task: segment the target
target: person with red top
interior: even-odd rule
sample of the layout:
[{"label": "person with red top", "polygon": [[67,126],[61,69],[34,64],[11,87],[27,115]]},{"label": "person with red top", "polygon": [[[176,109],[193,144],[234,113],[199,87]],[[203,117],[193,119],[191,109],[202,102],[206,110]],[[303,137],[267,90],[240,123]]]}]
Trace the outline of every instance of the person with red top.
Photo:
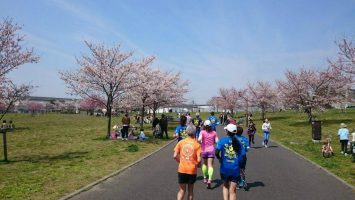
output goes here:
[{"label": "person with red top", "polygon": [[177,194],[177,200],[182,200],[186,192],[186,186],[188,186],[188,199],[191,200],[193,199],[193,194],[194,184],[196,181],[197,172],[197,168],[200,167],[201,157],[201,147],[199,143],[195,139],[195,134],[196,130],[195,126],[190,124],[186,129],[186,134],[187,132],[188,137],[178,142],[174,149],[173,158],[179,163],[178,170],[178,176],[179,190]]}]

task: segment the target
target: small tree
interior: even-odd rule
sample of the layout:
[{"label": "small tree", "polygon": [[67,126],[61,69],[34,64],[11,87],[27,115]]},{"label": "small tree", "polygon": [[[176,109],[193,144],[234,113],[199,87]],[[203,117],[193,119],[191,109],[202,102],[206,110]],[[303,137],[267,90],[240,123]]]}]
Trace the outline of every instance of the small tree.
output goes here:
[{"label": "small tree", "polygon": [[39,61],[39,57],[34,55],[33,49],[23,49],[22,44],[24,40],[24,36],[17,33],[23,28],[15,23],[13,23],[11,19],[6,18],[0,24],[0,103],[6,106],[6,108],[2,115],[0,119],[9,111],[14,102],[21,100],[28,95],[30,91],[33,87],[28,85],[23,85],[17,86],[10,80],[6,76],[9,72],[15,69],[21,65],[28,63],[34,63]]},{"label": "small tree", "polygon": [[93,96],[100,96],[105,98],[105,106],[107,111],[106,116],[108,117],[107,132],[107,137],[110,137],[111,123],[111,115],[114,102],[119,100],[124,93],[136,86],[138,82],[136,74],[136,71],[152,62],[153,58],[145,58],[138,62],[131,61],[133,52],[122,52],[119,46],[111,48],[107,48],[103,45],[96,45],[86,42],[85,43],[91,52],[91,56],[83,56],[79,59],[77,61],[81,68],[75,71],[70,71],[60,72],[61,79],[64,80],[70,89],[72,94],[79,95],[83,97],[83,98]]},{"label": "small tree", "polygon": [[93,114],[93,112],[97,109],[101,107],[105,107],[104,100],[101,98],[96,96],[92,96],[84,99],[79,103],[79,107],[81,110],[85,110],[87,113],[88,115],[89,113]]},{"label": "small tree", "polygon": [[286,105],[290,107],[296,107],[300,109],[303,109],[305,113],[307,113],[309,122],[311,122],[314,117],[313,112],[316,110],[323,110],[329,105],[336,103],[342,102],[346,96],[347,92],[349,89],[351,80],[350,80],[349,76],[345,76],[341,71],[335,68],[329,67],[323,71],[319,71],[302,69],[298,72],[287,71],[285,74],[287,80],[283,81],[277,81],[278,88],[281,94],[281,97]]},{"label": "small tree", "polygon": [[42,110],[44,107],[43,103],[36,102],[32,101],[30,101],[26,103],[27,110],[30,111],[33,115],[38,112]]},{"label": "small tree", "polygon": [[220,101],[222,108],[232,111],[231,112],[232,117],[234,115],[234,111],[237,106],[239,96],[238,91],[234,88],[226,89],[228,88],[220,88],[219,91]]},{"label": "small tree", "polygon": [[269,82],[259,81],[256,84],[256,85],[248,83],[248,88],[249,94],[251,98],[251,103],[261,109],[261,115],[263,121],[265,119],[265,115],[266,109],[268,109],[273,103],[276,99],[276,94],[274,89]]},{"label": "small tree", "polygon": [[355,75],[355,47],[350,40],[344,38],[344,39],[337,43],[339,49],[339,53],[338,58],[335,62],[333,62],[329,60],[330,66],[349,74],[354,75]]}]

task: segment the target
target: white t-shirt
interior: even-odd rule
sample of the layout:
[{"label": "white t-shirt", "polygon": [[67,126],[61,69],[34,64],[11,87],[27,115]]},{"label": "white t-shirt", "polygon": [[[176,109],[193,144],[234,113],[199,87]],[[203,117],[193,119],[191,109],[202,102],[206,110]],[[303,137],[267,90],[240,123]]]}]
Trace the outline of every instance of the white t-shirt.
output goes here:
[{"label": "white t-shirt", "polygon": [[270,122],[266,123],[266,122],[262,124],[262,130],[266,132],[270,132],[270,131],[272,128]]}]

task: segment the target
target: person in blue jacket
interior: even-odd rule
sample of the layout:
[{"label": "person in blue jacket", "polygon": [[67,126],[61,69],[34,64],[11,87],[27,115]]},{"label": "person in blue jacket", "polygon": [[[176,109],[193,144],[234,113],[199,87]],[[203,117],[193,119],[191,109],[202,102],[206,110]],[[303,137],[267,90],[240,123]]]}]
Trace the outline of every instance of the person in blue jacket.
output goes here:
[{"label": "person in blue jacket", "polygon": [[219,124],[218,118],[215,116],[213,115],[216,113],[212,112],[211,111],[211,115],[206,119],[211,121],[211,126],[212,130],[216,131],[216,125]]},{"label": "person in blue jacket", "polygon": [[340,125],[340,129],[338,131],[338,135],[340,140],[341,146],[341,154],[347,155],[347,146],[349,139],[349,130],[347,129],[347,125],[345,123],[341,123]]},{"label": "person in blue jacket", "polygon": [[249,148],[249,142],[247,138],[242,135],[243,133],[243,128],[239,126],[237,128],[237,132],[235,137],[237,138],[242,145],[241,152],[241,157],[242,157],[239,167],[240,165],[240,174],[241,178],[239,182],[239,187],[243,187],[246,189],[248,189],[245,177],[245,170],[246,166],[247,158],[246,154]]},{"label": "person in blue jacket", "polygon": [[236,190],[237,184],[240,178],[240,168],[239,164],[241,160],[241,152],[242,146],[238,139],[235,136],[237,130],[237,126],[233,124],[229,124],[224,128],[226,131],[227,137],[224,137],[218,141],[215,153],[216,157],[220,163],[220,175],[223,182],[223,199],[227,199],[236,200],[237,198]]}]

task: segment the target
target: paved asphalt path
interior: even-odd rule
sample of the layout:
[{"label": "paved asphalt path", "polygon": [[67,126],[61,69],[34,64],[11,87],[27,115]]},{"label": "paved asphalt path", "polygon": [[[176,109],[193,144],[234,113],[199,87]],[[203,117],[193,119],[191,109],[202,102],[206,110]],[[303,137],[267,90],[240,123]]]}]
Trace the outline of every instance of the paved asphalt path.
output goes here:
[{"label": "paved asphalt path", "polygon": [[[249,151],[246,171],[247,175],[247,180],[250,188],[249,191],[239,190],[237,192],[238,199],[263,200],[269,199],[276,200],[303,200],[307,199],[334,200],[355,200],[355,192],[350,188],[326,172],[293,153],[271,142],[268,149],[261,146],[261,138],[256,136],[256,143]],[[168,146],[147,159],[129,168],[120,174],[110,178],[87,191],[73,197],[72,199],[93,200],[105,199],[126,200],[148,200],[152,199],[157,200],[174,200],[178,191],[177,174],[177,162],[172,159],[173,149],[176,143],[174,142]],[[214,163],[214,172],[213,190],[208,190],[202,182],[201,169],[198,170],[198,180],[195,185],[194,197],[198,200],[217,200],[222,199],[222,188],[219,175],[219,164],[218,161]],[[224,137],[222,126],[218,127],[219,137]]]}]

